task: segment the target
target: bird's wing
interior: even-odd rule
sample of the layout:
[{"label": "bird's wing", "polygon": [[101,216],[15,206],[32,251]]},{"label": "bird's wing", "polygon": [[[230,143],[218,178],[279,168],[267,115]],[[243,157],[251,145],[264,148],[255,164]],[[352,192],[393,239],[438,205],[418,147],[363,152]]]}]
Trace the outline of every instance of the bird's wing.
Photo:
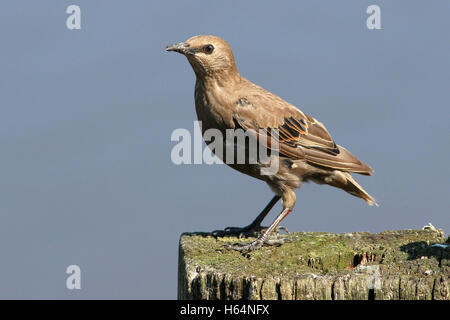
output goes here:
[{"label": "bird's wing", "polygon": [[327,130],[324,125],[311,116],[305,114],[297,108],[278,97],[264,90],[264,94],[260,94],[248,95],[239,99],[236,104],[234,119],[235,125],[245,130],[253,129],[261,135],[261,130],[269,137],[273,137],[277,139],[279,144],[278,150],[279,154],[294,160],[305,159],[308,163],[328,168],[370,175],[373,170],[354,156],[344,148],[336,144]]}]

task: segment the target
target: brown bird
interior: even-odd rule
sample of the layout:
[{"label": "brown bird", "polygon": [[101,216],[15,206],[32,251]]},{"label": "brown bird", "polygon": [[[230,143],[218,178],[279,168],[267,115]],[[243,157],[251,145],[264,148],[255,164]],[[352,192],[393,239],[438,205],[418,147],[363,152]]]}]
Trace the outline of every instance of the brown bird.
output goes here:
[{"label": "brown bird", "polygon": [[[261,170],[269,165],[261,162],[250,163],[248,155],[245,163],[229,163],[232,168],[266,182],[276,195],[251,224],[243,228],[226,228],[221,235],[251,235],[262,231],[257,239],[249,243],[239,243],[227,246],[228,248],[241,251],[249,251],[260,248],[265,244],[271,245],[282,243],[277,240],[270,240],[268,236],[293,209],[296,202],[296,196],[293,190],[300,187],[302,182],[312,181],[321,184],[327,184],[341,189],[364,200],[370,205],[376,205],[376,201],[354,180],[350,173],[370,175],[373,171],[369,166],[359,160],[344,148],[336,144],[323,124],[272,93],[258,86],[241,76],[238,72],[232,50],[226,41],[216,36],[202,35],[193,37],[184,42],[168,46],[165,50],[178,52],[186,56],[196,75],[195,94],[195,103],[197,116],[202,125],[203,134],[207,129],[217,129],[224,133],[227,129],[240,129],[257,133],[255,137],[260,138],[262,132],[271,138],[278,139],[278,147],[274,147],[264,139],[257,141],[266,141],[265,146],[271,151],[278,153],[279,169],[272,174],[262,174]],[[263,230],[261,226],[262,221],[271,209],[281,198],[283,210],[268,228]],[[225,163],[226,147],[220,154]],[[218,155],[217,150],[211,150]],[[248,149],[247,143],[244,148]]]}]

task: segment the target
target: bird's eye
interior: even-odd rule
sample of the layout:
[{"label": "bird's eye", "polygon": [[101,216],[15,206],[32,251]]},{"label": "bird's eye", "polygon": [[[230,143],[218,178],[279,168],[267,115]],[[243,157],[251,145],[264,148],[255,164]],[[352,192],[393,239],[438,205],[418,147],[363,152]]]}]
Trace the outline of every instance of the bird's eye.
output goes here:
[{"label": "bird's eye", "polygon": [[203,51],[208,54],[211,54],[213,51],[214,50],[214,46],[210,44],[209,44],[205,46],[204,45]]}]

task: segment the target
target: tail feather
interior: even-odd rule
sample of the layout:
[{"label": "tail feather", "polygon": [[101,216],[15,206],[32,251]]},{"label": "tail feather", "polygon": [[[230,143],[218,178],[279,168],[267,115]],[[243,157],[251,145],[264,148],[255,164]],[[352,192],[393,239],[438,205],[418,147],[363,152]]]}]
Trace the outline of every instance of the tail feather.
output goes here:
[{"label": "tail feather", "polygon": [[344,190],[349,193],[366,201],[370,206],[374,205],[378,207],[379,206],[376,200],[369,194],[365,191],[361,185],[357,183],[349,173],[340,171],[334,171],[334,178],[330,181],[326,181],[331,185],[339,188]]},{"label": "tail feather", "polygon": [[320,166],[345,172],[352,172],[361,174],[366,175],[372,175],[373,169],[369,166],[357,158],[351,153],[342,146],[336,145],[339,150],[339,154],[335,155],[329,154],[319,150],[311,149],[305,149],[305,158],[307,162]]}]

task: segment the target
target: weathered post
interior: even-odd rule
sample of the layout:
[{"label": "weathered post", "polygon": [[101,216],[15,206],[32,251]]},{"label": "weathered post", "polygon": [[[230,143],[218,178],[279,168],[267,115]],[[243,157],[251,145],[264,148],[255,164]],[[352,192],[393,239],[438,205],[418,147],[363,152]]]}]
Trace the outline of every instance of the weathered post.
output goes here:
[{"label": "weathered post", "polygon": [[222,243],[238,242],[236,238],[215,238],[207,233],[185,233],[180,237],[178,283],[178,299],[370,299],[450,299],[450,256],[449,241],[445,242],[444,232],[435,230],[413,230],[387,231],[376,234],[364,232],[340,234],[304,232],[284,235],[292,240],[280,247],[266,247],[248,254],[244,254],[223,248]]}]

